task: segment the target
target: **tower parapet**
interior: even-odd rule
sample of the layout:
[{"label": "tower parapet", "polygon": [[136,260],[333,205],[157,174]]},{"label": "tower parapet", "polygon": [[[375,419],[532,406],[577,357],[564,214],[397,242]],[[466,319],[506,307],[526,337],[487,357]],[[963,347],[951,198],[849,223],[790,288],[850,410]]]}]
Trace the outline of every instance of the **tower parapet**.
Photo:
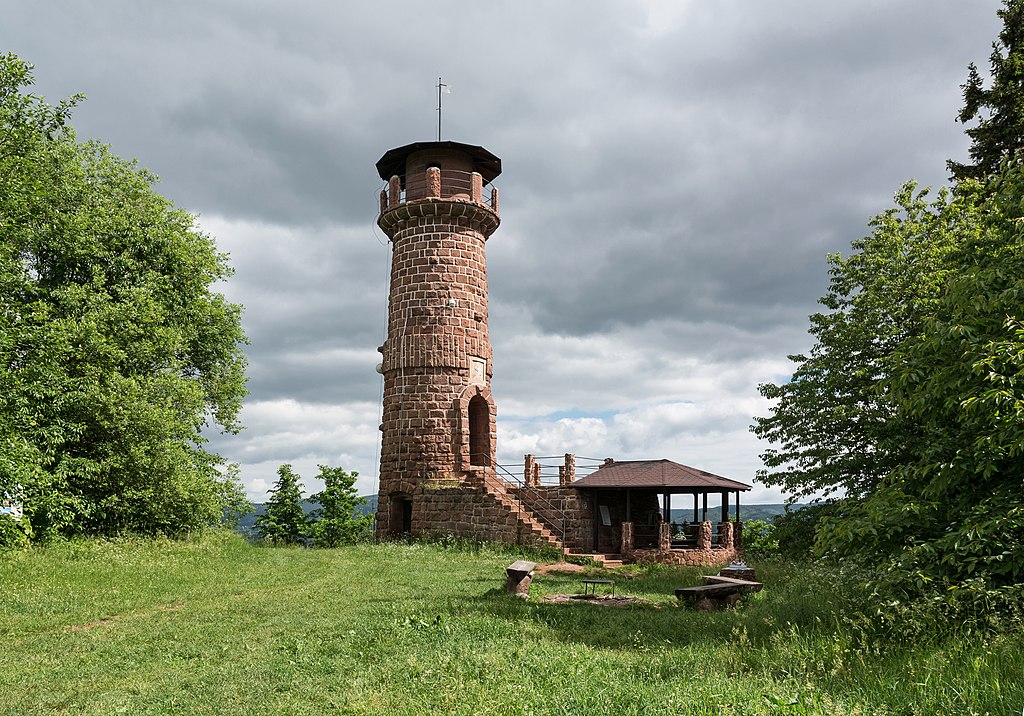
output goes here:
[{"label": "tower parapet", "polygon": [[496,187],[488,186],[485,194],[485,186],[500,174],[500,159],[481,147],[447,141],[415,143],[388,151],[376,165],[381,178],[388,182],[387,188],[381,191],[379,224],[387,231],[389,211],[405,204],[435,199],[469,203],[486,207],[494,214],[495,225],[488,234],[497,228],[498,204],[498,192]]}]

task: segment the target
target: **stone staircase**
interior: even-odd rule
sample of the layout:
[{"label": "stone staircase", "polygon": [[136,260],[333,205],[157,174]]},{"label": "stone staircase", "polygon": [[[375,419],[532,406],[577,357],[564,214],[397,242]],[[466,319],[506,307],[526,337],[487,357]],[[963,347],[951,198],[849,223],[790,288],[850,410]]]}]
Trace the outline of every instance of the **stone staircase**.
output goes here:
[{"label": "stone staircase", "polygon": [[581,552],[564,546],[558,536],[543,523],[541,519],[520,500],[510,492],[508,483],[497,476],[489,475],[484,478],[484,491],[510,514],[515,516],[521,541],[525,543],[546,545],[558,549],[567,557],[589,558],[597,564],[607,568],[617,568],[624,565],[620,554],[610,554]]},{"label": "stone staircase", "polygon": [[517,498],[511,494],[505,481],[493,475],[487,475],[484,480],[484,491],[515,517],[521,542],[550,546],[565,551],[560,539],[531,511]]}]

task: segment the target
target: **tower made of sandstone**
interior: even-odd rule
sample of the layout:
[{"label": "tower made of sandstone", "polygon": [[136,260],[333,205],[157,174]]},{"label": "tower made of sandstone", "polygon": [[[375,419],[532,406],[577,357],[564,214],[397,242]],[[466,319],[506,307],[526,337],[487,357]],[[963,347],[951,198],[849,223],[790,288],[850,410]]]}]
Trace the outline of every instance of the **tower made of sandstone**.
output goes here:
[{"label": "tower made of sandstone", "polygon": [[486,186],[501,173],[500,160],[483,148],[449,141],[415,143],[387,151],[375,166],[388,187],[381,194],[378,224],[391,241],[392,251],[386,340],[380,348],[384,381],[381,458],[378,497],[377,530],[382,537],[436,532],[473,533],[474,494],[486,493],[485,484],[495,481],[495,408],[491,393],[492,351],[488,333],[488,292],[485,243],[499,225],[497,190]]}]

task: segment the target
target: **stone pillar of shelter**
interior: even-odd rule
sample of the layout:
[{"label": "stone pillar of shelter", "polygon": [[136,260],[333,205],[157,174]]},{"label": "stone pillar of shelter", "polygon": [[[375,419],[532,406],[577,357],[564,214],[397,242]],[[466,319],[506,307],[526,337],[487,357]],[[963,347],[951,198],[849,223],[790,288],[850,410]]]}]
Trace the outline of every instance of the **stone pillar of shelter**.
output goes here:
[{"label": "stone pillar of shelter", "polygon": [[697,549],[704,550],[711,549],[712,543],[712,526],[710,521],[702,521],[697,526]]},{"label": "stone pillar of shelter", "polygon": [[668,522],[662,522],[658,524],[658,552],[669,552],[671,549],[672,524]]},{"label": "stone pillar of shelter", "polygon": [[627,556],[633,553],[634,547],[634,522],[623,522],[621,526],[621,546],[620,551],[623,556]]},{"label": "stone pillar of shelter", "polygon": [[728,549],[732,549],[734,545],[734,530],[732,522],[724,522],[719,525],[719,546]]}]

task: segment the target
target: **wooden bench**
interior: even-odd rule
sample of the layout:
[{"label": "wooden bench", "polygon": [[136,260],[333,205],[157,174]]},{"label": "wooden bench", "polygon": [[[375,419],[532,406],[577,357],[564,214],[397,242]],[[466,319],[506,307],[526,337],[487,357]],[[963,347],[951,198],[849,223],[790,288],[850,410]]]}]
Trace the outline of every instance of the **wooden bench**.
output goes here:
[{"label": "wooden bench", "polygon": [[763,588],[763,583],[752,580],[748,580],[719,575],[706,575],[701,578],[712,584],[733,585],[743,593],[754,592],[760,592]]},{"label": "wooden bench", "polygon": [[676,589],[675,593],[678,598],[687,604],[706,611],[732,606],[737,602],[741,594],[761,591],[763,583],[713,575],[707,575],[702,577],[708,583],[703,585]]},{"label": "wooden bench", "polygon": [[506,586],[507,593],[512,594],[527,595],[532,581],[533,573],[537,565],[535,563],[523,560],[518,560],[506,568],[507,579]]}]

